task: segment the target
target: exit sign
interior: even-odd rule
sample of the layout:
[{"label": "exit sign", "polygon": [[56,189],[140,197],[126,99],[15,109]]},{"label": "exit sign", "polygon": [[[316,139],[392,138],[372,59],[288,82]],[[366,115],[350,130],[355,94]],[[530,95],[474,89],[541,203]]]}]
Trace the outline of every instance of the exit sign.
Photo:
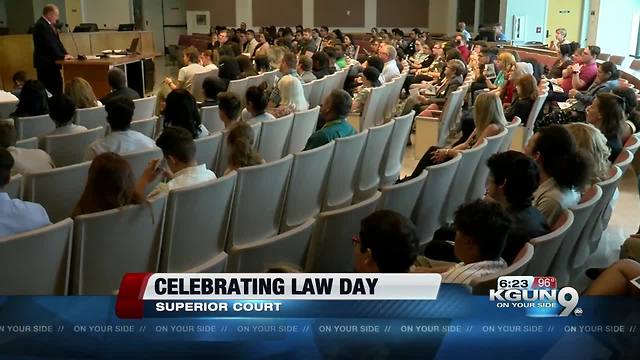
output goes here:
[{"label": "exit sign", "polygon": [[570,13],[570,10],[560,10],[559,13],[562,14],[566,14]]}]

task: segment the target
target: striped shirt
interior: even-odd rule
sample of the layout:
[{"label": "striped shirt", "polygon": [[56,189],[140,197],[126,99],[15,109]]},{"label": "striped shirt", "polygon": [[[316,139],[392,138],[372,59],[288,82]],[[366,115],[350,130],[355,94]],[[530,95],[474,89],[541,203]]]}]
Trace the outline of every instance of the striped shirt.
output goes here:
[{"label": "striped shirt", "polygon": [[495,261],[483,261],[469,264],[459,263],[444,273],[442,273],[442,283],[470,284],[475,279],[492,275],[507,268],[506,262],[502,259]]}]

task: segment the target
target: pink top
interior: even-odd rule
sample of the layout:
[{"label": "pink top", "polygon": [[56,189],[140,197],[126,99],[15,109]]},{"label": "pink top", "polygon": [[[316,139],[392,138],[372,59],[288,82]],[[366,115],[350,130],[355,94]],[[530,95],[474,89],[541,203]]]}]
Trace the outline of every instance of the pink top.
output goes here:
[{"label": "pink top", "polygon": [[[580,72],[579,76],[581,80],[585,81],[585,86],[576,90],[582,91],[588,88],[592,84],[595,79],[597,75],[597,65],[595,62],[591,64],[584,64]],[[572,81],[572,74],[568,78],[563,78],[561,86],[566,94],[567,92],[573,88]]]}]

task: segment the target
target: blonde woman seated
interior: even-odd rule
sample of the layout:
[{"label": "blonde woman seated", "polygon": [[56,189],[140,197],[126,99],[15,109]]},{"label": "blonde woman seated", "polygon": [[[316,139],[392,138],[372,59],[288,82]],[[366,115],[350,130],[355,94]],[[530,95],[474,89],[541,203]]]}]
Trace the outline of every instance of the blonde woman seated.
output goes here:
[{"label": "blonde woman seated", "polygon": [[95,94],[91,86],[87,81],[80,77],[76,77],[67,83],[65,87],[65,95],[69,96],[73,101],[76,107],[76,108],[80,109],[97,107],[103,105],[97,99]]},{"label": "blonde woman seated", "polygon": [[225,175],[233,171],[243,167],[258,165],[265,163],[264,159],[257,152],[253,147],[254,141],[254,133],[250,125],[243,121],[237,123],[230,131],[227,139],[227,143],[229,147],[229,164],[224,174]]},{"label": "blonde woman seated", "polygon": [[598,128],[591,124],[585,123],[573,123],[564,125],[574,137],[578,148],[582,150],[592,158],[594,166],[593,171],[593,177],[589,183],[593,184],[600,182],[609,178],[609,172],[611,165],[609,159],[611,151],[607,144],[607,139]]},{"label": "blonde woman seated", "polygon": [[473,148],[482,143],[484,139],[498,134],[503,131],[507,124],[503,111],[503,107],[497,94],[489,92],[478,95],[474,109],[474,119],[475,129],[465,142],[460,141],[450,148],[441,148],[434,146],[428,149],[421,159],[411,175],[401,180],[401,182],[409,180],[414,178],[421,174],[424,169],[430,166],[445,162],[454,157],[462,151]]},{"label": "blonde woman seated", "polygon": [[369,96],[373,88],[381,86],[379,79],[381,73],[375,67],[369,66],[362,71],[361,77],[362,85],[354,89],[354,94],[351,111],[353,113],[361,114]]},{"label": "blonde woman seated", "polygon": [[309,109],[309,105],[305,97],[301,82],[297,79],[290,75],[286,75],[281,78],[277,85],[281,98],[280,105],[277,107],[269,109],[268,112],[277,118],[283,117],[292,113],[308,110]]}]

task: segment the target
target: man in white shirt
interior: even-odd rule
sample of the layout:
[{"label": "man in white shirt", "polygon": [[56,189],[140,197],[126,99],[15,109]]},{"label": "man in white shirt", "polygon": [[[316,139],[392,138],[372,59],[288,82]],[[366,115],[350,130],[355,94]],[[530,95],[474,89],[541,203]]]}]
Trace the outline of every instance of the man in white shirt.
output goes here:
[{"label": "man in white shirt", "polygon": [[171,190],[193,185],[211,180],[216,179],[216,175],[211,171],[207,169],[205,164],[198,165],[196,158],[196,149],[192,134],[188,131],[182,128],[176,127],[167,127],[157,140],[157,146],[161,148],[163,153],[164,159],[156,159],[151,161],[136,185],[136,190],[141,194],[145,194],[145,188],[157,178],[162,172],[166,178],[171,179],[166,183],[159,183],[156,188],[149,193],[148,198],[153,199],[163,194],[168,194]]},{"label": "man in white shirt", "polygon": [[165,78],[165,83],[173,90],[180,88],[184,89],[191,90],[193,79],[195,74],[207,71],[200,63],[200,55],[198,50],[195,47],[191,46],[184,50],[183,57],[184,66],[179,70],[177,82],[175,82],[170,78]]},{"label": "man in white shirt", "polygon": [[16,147],[17,135],[14,126],[8,123],[0,123],[0,148],[5,149],[10,153],[13,158],[14,162],[12,170],[12,174],[26,174],[48,170],[55,167],[51,157],[45,152],[39,149],[24,149]]},{"label": "man in white shirt", "polygon": [[477,200],[459,207],[455,214],[454,221],[454,226],[456,230],[455,241],[455,256],[463,262],[450,266],[417,269],[417,271],[441,273],[443,283],[470,284],[473,280],[493,275],[506,269],[507,265],[501,256],[506,243],[508,233],[512,225],[512,220],[498,203],[482,200]]},{"label": "man in white shirt", "polygon": [[381,74],[384,78],[385,82],[389,82],[394,78],[400,75],[400,71],[397,65],[396,60],[397,53],[395,48],[390,45],[381,45],[380,49],[378,54],[384,62],[383,70]]},{"label": "man in white shirt", "polygon": [[255,34],[254,30],[247,30],[246,34],[247,38],[247,42],[244,47],[243,52],[249,54],[252,56],[255,49],[258,44],[258,42],[255,38]]},{"label": "man in white shirt", "polygon": [[139,132],[130,129],[130,127],[135,107],[135,105],[130,98],[119,97],[114,99],[105,105],[105,109],[107,113],[107,120],[111,129],[111,133],[104,137],[93,142],[89,147],[85,155],[85,160],[91,160],[98,155],[105,152],[114,152],[120,155],[154,148],[155,144],[153,140]]},{"label": "man in white shirt", "polygon": [[78,133],[87,131],[86,127],[74,124],[73,121],[75,115],[76,107],[72,99],[66,95],[54,95],[49,101],[49,114],[56,127],[57,128],[46,135],[65,135]]},{"label": "man in white shirt", "polygon": [[16,199],[10,199],[8,194],[4,190],[5,186],[9,183],[11,176],[11,172],[14,162],[11,154],[5,149],[0,149],[0,238],[2,238],[46,226],[50,224],[49,218],[45,210],[41,205]]}]

